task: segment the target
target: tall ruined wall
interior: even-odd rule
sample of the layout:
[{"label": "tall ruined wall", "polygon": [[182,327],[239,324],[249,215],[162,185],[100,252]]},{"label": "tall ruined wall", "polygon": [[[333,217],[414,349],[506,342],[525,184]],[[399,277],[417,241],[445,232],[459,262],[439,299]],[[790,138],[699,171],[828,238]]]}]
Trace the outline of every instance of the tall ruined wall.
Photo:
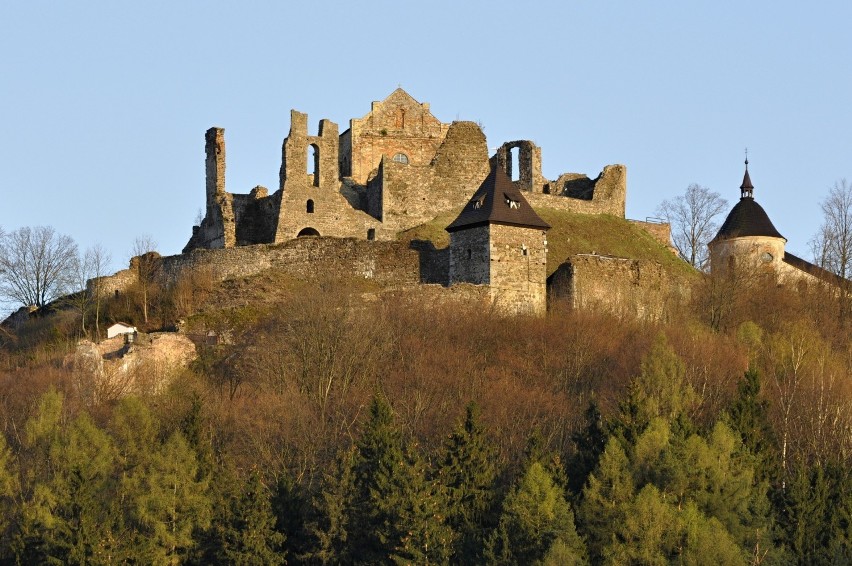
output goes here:
[{"label": "tall ruined wall", "polygon": [[[546,181],[542,174],[541,155],[541,149],[532,142],[527,140],[518,140],[504,143],[497,151],[495,155],[496,164],[504,170],[510,179],[517,179],[513,182],[519,190],[538,193],[544,192]],[[517,151],[517,160],[512,160],[512,154],[513,150]],[[513,170],[517,167],[518,171]]]},{"label": "tall ruined wall", "polygon": [[430,220],[442,212],[459,208],[468,200],[488,173],[487,143],[481,129],[474,122],[452,122],[443,142],[430,162],[424,166],[397,163],[387,158],[382,160],[378,173],[367,185],[368,210],[372,216],[382,220],[385,230],[394,234]]},{"label": "tall ruined wall", "polygon": [[[341,193],[341,184],[338,177],[338,130],[335,124],[327,120],[321,120],[317,136],[309,136],[307,132],[307,115],[293,110],[291,114],[291,129],[283,144],[280,178],[281,187],[273,242],[284,242],[304,234],[340,237],[353,237],[367,239],[371,230],[376,231],[381,225],[377,220],[361,210],[357,210]],[[310,174],[306,172],[305,165],[310,148],[314,154],[313,166],[314,172]]]},{"label": "tall ruined wall", "polygon": [[548,280],[550,300],[566,300],[573,308],[599,310],[622,316],[647,320],[661,320],[667,318],[673,307],[686,297],[687,290],[671,279],[663,267],[656,262],[585,254],[579,254],[572,257],[558,268]]},{"label": "tall ruined wall", "polygon": [[225,148],[224,129],[215,127],[207,130],[205,134],[205,158],[206,214],[200,225],[193,227],[192,237],[183,250],[188,251],[198,247],[209,248],[221,248],[236,245],[236,221],[233,208],[233,196],[225,191]]},{"label": "tall ruined wall", "polygon": [[349,174],[357,183],[366,184],[369,173],[377,168],[383,155],[390,159],[399,153],[404,154],[412,165],[427,165],[432,158],[447,132],[448,125],[442,123],[430,113],[428,103],[420,103],[415,100],[402,89],[397,89],[383,101],[373,102],[371,111],[361,119],[351,119],[350,128],[341,139],[340,170]]}]

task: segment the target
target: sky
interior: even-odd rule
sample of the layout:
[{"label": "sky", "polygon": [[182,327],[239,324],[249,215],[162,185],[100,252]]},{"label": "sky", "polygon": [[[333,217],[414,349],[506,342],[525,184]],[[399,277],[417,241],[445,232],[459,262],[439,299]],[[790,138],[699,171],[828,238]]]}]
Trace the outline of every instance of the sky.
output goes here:
[{"label": "sky", "polygon": [[820,203],[839,179],[852,179],[852,36],[852,2],[732,1],[443,1],[245,1],[50,2],[37,0],[0,4],[0,228],[46,225],[75,239],[81,249],[100,243],[111,253],[113,270],[126,268],[135,238],[150,235],[163,255],[180,253],[204,204],[204,131],[213,126],[225,128],[227,161],[226,188],[244,194],[257,184],[276,189],[283,139],[288,134],[290,109],[308,113],[311,133],[324,117],[337,123],[342,131],[400,85],[442,121],[469,120],[481,123],[492,149],[509,140],[530,139],[541,147],[544,177],[554,179],[563,172],[583,172],[593,178],[609,163],[625,164],[628,172],[627,217],[638,219],[654,216],[658,205],[697,183],[719,193],[733,205],[738,200],[746,146],[755,197],[787,240],[787,251],[811,259],[808,242],[822,222]]}]

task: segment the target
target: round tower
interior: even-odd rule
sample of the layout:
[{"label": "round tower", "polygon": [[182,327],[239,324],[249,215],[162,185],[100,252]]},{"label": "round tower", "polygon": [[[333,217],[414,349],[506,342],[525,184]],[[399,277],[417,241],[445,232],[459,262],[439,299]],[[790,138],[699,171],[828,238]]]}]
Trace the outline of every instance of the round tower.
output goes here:
[{"label": "round tower", "polygon": [[741,198],[730,212],[713,240],[709,243],[711,271],[715,273],[722,272],[735,267],[748,270],[771,271],[779,271],[783,262],[786,239],[777,230],[762,207],[755,201],[753,195],[754,187],[751,181],[748,169],[748,159],[746,159],[744,176],[741,188]]}]

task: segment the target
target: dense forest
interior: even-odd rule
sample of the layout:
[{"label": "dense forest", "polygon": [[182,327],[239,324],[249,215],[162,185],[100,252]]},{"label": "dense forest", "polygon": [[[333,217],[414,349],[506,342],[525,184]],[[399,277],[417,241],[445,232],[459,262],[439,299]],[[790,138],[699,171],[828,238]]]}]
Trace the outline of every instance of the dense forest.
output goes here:
[{"label": "dense forest", "polygon": [[270,272],[262,278],[216,285],[201,277],[166,288],[147,288],[104,302],[101,321],[125,320],[148,332],[181,326],[190,336],[214,329],[228,340],[198,342],[199,358],[164,389],[127,396],[94,396],[65,361],[83,332],[95,332],[72,304],[0,334],[0,559],[3,563],[324,564],[852,564],[852,344],[848,317],[831,288],[781,287],[770,280],[697,277],[687,303],[671,308],[664,320],[627,320],[552,304],[545,318],[503,318],[480,307],[367,288],[362,280],[283,281]]}]

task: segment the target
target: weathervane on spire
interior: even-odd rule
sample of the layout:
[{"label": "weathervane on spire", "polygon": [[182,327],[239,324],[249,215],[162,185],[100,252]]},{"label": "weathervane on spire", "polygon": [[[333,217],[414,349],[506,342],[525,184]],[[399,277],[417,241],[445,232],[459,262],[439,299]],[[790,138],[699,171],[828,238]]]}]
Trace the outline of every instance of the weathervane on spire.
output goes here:
[{"label": "weathervane on spire", "polygon": [[745,151],[745,162],[746,168],[747,170],[748,162],[748,149],[746,146]]}]

